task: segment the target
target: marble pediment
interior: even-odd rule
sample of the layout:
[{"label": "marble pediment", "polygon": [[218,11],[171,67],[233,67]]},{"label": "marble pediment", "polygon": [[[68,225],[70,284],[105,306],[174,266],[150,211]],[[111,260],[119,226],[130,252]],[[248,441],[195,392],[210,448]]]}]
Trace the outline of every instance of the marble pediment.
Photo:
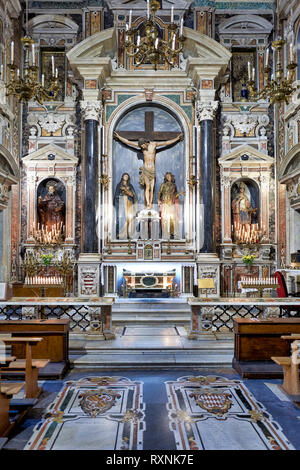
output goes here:
[{"label": "marble pediment", "polygon": [[59,164],[65,166],[77,166],[78,162],[78,158],[72,155],[56,145],[52,144],[49,144],[27,155],[22,159],[22,163],[26,166],[34,165],[36,167],[47,166],[51,166]]},{"label": "marble pediment", "polygon": [[[185,64],[185,69],[159,70],[159,71],[139,69],[132,70],[120,69],[112,64],[118,55],[118,49],[117,32],[116,28],[110,28],[95,34],[87,38],[78,44],[66,54],[75,75],[77,71],[85,80],[92,79],[99,79],[99,86],[109,78],[111,80],[117,80],[119,74],[122,78],[123,82],[127,75],[129,79],[134,76],[136,84],[140,79],[143,84],[145,77],[168,81],[176,75],[180,75],[183,79],[192,78],[195,84],[199,83],[201,79],[209,78],[214,79],[225,73],[227,67],[231,57],[231,53],[223,46],[213,39],[189,28],[185,27],[183,33],[186,39],[184,44],[183,57]],[[109,82],[111,86],[114,83]]]},{"label": "marble pediment", "polygon": [[268,155],[249,145],[242,145],[232,151],[224,156],[220,157],[218,161],[220,166],[224,168],[226,167],[229,168],[234,166],[242,167],[240,166],[251,167],[259,167],[263,166],[265,167],[269,167],[274,164],[274,159]]}]

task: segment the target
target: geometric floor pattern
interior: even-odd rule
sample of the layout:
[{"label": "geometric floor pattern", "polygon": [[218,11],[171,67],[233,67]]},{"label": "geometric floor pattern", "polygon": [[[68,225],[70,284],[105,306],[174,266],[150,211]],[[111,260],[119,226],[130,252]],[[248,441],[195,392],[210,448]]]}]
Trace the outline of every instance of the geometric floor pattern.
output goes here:
[{"label": "geometric floor pattern", "polygon": [[[24,449],[29,450],[140,450],[146,449],[207,450],[291,450],[295,449],[284,433],[281,427],[261,403],[257,401],[243,381],[216,375],[191,375],[174,377],[172,372],[163,377],[147,374],[131,379],[115,375],[109,376],[92,375],[66,381],[61,390],[46,410],[41,420],[35,425]],[[295,430],[299,436],[300,423],[296,422]],[[288,404],[289,410],[294,414],[293,408]],[[259,387],[267,388],[261,381]],[[164,394],[161,385],[166,389]]]},{"label": "geometric floor pattern", "polygon": [[66,382],[63,388],[53,403],[49,405],[43,420],[37,425],[32,436],[23,450],[139,450],[143,449],[144,412],[142,383],[138,381],[134,382],[124,377],[107,377],[86,377],[78,380]]},{"label": "geometric floor pattern", "polygon": [[243,382],[216,376],[185,376],[165,383],[167,389],[170,429],[174,434],[177,450],[294,450],[294,448],[284,435],[279,425],[265,409],[261,403],[257,402]]}]

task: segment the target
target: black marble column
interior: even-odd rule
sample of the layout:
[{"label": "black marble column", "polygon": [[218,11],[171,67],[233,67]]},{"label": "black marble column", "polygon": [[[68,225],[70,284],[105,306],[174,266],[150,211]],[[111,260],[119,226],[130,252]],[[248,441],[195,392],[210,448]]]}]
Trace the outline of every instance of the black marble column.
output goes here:
[{"label": "black marble column", "polygon": [[215,253],[214,242],[214,166],[213,130],[213,119],[200,120],[200,196],[201,200],[200,202],[203,208],[203,222],[204,226],[202,232],[204,235],[204,240],[203,245],[200,251],[202,253]]},{"label": "black marble column", "polygon": [[84,200],[83,204],[84,218],[84,238],[83,253],[98,253],[98,242],[96,218],[96,213],[98,193],[98,162],[99,158],[98,153],[98,121],[91,119],[87,119],[85,122],[85,156],[84,179]]}]

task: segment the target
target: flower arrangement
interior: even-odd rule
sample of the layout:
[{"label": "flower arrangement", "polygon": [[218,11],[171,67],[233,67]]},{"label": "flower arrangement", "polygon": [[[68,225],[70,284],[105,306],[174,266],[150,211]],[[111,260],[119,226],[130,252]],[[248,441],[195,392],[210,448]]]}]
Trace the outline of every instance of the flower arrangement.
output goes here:
[{"label": "flower arrangement", "polygon": [[49,255],[44,254],[42,255],[41,256],[43,264],[48,265],[50,265],[52,260],[54,256],[53,254],[49,254]]},{"label": "flower arrangement", "polygon": [[242,257],[242,261],[246,264],[251,265],[253,262],[255,258],[255,255],[245,255]]}]

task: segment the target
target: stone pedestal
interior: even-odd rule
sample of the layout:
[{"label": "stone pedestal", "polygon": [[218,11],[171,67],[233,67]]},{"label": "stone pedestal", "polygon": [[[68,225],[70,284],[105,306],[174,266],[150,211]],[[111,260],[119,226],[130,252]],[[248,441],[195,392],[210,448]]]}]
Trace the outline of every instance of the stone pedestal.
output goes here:
[{"label": "stone pedestal", "polygon": [[143,240],[159,240],[160,236],[159,237],[160,225],[160,218],[158,212],[152,209],[144,209],[137,215],[137,220],[140,224],[140,238]]},{"label": "stone pedestal", "polygon": [[83,253],[82,255],[81,253],[77,262],[78,266],[78,296],[99,297],[100,295],[100,273],[101,255],[94,253]]},{"label": "stone pedestal", "polygon": [[[197,266],[197,279],[208,278],[212,278],[214,281],[214,285],[215,285],[214,289],[207,289],[207,297],[212,298],[220,298],[220,261],[217,255],[213,253],[208,253],[202,254],[202,253],[197,255],[197,260],[196,258]],[[206,293],[199,292],[199,298],[206,297]]]}]

